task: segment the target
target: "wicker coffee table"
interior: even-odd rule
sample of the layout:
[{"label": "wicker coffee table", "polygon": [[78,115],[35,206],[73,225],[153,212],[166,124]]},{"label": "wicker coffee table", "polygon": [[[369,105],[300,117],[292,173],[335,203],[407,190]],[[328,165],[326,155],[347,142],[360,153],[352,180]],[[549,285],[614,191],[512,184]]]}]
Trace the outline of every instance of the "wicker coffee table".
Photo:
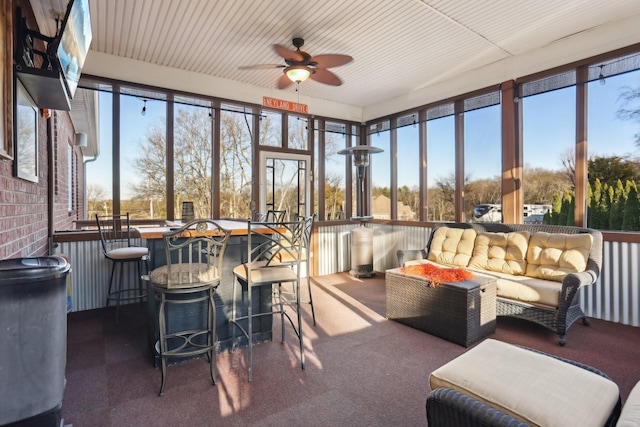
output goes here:
[{"label": "wicker coffee table", "polygon": [[429,287],[429,280],[425,278],[401,273],[399,268],[386,270],[386,318],[399,322],[466,347],[482,338],[494,333],[496,325],[496,280],[492,277],[475,274],[472,279],[460,282],[443,283],[435,287]]}]

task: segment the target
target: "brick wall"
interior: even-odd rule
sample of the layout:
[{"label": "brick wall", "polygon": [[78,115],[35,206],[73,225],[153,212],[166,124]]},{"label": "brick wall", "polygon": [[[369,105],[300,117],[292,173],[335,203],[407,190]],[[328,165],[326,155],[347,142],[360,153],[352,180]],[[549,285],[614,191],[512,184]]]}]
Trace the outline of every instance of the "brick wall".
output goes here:
[{"label": "brick wall", "polygon": [[[73,221],[83,216],[84,201],[77,195],[83,193],[82,156],[80,148],[74,146],[75,131],[68,112],[58,111],[52,113],[51,152],[48,148],[47,120],[40,109],[38,116],[38,182],[36,183],[13,177],[13,160],[0,157],[0,259],[28,256],[37,256],[48,255],[49,230],[61,230],[73,228]],[[68,205],[69,190],[68,173],[69,169],[74,173],[73,183],[75,196],[71,211]],[[19,0],[16,4],[22,7],[25,13],[30,13],[28,1]],[[49,227],[49,205],[53,206],[53,227]],[[48,200],[49,183],[54,183],[53,200]],[[54,170],[49,171],[49,155],[54,156],[55,162]],[[69,147],[73,148],[73,165],[69,165]]]}]

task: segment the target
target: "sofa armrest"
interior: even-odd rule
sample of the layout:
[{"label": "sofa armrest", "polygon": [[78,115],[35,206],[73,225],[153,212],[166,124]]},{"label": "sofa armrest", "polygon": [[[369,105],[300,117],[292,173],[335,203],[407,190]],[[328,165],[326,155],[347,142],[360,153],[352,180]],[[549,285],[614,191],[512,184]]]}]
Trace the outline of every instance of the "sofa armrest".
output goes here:
[{"label": "sofa armrest", "polygon": [[576,273],[571,273],[565,276],[562,282],[562,289],[560,305],[562,306],[571,304],[580,287],[590,285],[595,283],[597,279],[597,276],[594,271],[586,270],[587,271]]},{"label": "sofa armrest", "polygon": [[582,286],[586,286],[595,283],[598,277],[595,272],[590,270],[585,270],[587,271],[576,273],[571,273],[566,276],[563,281],[563,285],[574,286],[578,288]]},{"label": "sofa armrest", "polygon": [[428,395],[426,403],[426,414],[429,427],[437,427],[444,426],[448,427],[469,426],[523,427],[529,425],[473,398],[456,390],[448,388],[437,388]]},{"label": "sofa armrest", "polygon": [[411,250],[398,250],[397,253],[399,267],[403,267],[405,262],[412,260],[426,259],[427,255],[425,249],[415,249]]}]

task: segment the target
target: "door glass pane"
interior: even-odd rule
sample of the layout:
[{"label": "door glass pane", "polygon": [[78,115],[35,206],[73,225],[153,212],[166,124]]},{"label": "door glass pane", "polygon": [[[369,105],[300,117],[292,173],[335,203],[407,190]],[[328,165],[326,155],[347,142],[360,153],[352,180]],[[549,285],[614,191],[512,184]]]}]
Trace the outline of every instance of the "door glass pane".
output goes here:
[{"label": "door glass pane", "polygon": [[287,210],[287,219],[292,218],[296,215],[305,215],[307,211],[306,206],[306,161],[292,159],[266,158],[266,193],[265,198],[267,210]]}]

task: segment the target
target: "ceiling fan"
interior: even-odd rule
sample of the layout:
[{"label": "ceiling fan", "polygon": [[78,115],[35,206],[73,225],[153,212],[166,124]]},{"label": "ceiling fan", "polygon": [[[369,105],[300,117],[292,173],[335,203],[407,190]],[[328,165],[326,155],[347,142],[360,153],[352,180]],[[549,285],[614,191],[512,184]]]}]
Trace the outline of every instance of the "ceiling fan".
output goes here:
[{"label": "ceiling fan", "polygon": [[313,56],[299,49],[304,45],[304,39],[295,37],[292,41],[297,50],[291,50],[284,46],[275,43],[273,47],[277,54],[284,58],[286,65],[282,64],[262,64],[240,67],[240,69],[260,69],[283,68],[283,76],[278,80],[278,89],[284,89],[294,83],[299,83],[309,78],[320,83],[336,86],[342,85],[341,79],[327,68],[335,67],[347,64],[353,60],[352,56],[339,54],[325,54]]}]

